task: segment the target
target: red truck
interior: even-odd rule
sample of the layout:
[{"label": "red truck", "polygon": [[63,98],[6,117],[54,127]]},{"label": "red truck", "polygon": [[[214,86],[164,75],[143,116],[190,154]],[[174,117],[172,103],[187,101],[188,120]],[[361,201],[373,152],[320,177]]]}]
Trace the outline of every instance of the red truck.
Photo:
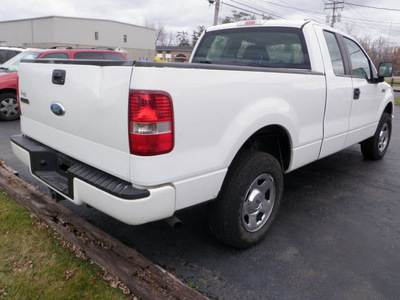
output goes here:
[{"label": "red truck", "polygon": [[78,49],[39,49],[37,50],[32,50],[23,52],[15,56],[0,66],[0,120],[14,120],[19,118],[19,113],[17,97],[17,73],[21,59],[72,59],[95,60],[127,60],[126,56],[120,52],[112,50]]}]

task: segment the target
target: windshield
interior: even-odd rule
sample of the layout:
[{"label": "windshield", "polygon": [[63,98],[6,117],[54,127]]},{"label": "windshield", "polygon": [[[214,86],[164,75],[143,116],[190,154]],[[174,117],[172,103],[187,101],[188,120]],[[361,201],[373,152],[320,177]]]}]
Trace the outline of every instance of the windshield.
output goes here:
[{"label": "windshield", "polygon": [[0,64],[0,69],[1,69],[13,72],[18,71],[19,65],[21,60],[24,59],[35,59],[42,53],[40,52],[25,51],[15,56],[1,65]]}]

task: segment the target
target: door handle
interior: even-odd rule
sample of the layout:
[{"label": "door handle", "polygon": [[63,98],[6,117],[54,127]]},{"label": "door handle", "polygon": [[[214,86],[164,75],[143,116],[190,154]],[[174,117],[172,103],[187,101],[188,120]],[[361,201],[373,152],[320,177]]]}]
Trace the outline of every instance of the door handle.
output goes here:
[{"label": "door handle", "polygon": [[359,88],[355,88],[354,91],[353,99],[356,100],[360,98],[361,90]]}]

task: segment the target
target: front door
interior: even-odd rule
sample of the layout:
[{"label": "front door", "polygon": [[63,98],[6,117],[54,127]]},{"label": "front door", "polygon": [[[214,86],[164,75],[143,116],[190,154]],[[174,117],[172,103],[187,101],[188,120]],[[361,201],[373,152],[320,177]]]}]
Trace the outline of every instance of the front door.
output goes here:
[{"label": "front door", "polygon": [[377,117],[380,114],[377,114],[381,103],[381,91],[379,91],[380,85],[372,81],[372,70],[370,61],[359,45],[352,40],[344,37],[344,43],[347,49],[350,60],[352,71],[353,98],[349,123],[349,134],[346,143],[347,147],[373,135],[379,120]]}]

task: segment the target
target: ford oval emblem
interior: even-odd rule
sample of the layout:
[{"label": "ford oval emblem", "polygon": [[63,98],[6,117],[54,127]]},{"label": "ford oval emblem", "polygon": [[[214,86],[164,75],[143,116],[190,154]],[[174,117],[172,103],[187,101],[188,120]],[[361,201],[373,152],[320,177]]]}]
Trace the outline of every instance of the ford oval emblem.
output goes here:
[{"label": "ford oval emblem", "polygon": [[51,104],[50,108],[53,113],[58,116],[63,116],[65,113],[65,109],[61,104],[57,103],[52,103],[54,104]]}]

